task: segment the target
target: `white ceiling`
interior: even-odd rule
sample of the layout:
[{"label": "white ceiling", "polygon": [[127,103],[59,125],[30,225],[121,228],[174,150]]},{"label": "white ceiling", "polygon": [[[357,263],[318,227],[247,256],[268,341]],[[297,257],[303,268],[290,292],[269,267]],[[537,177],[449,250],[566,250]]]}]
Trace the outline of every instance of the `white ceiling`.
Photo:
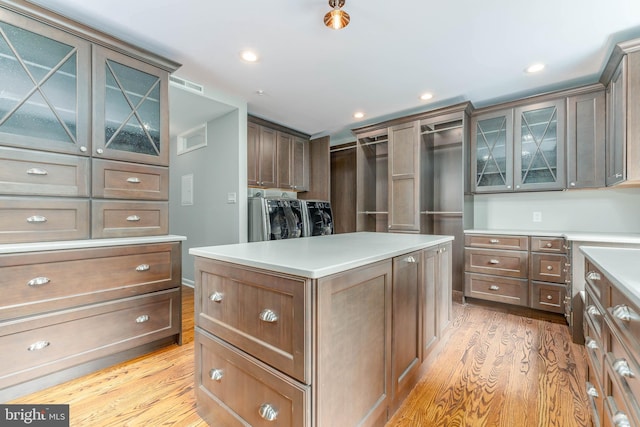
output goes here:
[{"label": "white ceiling", "polygon": [[[597,81],[615,42],[640,37],[640,1],[636,0],[396,0],[347,0],[344,8],[351,16],[351,24],[345,29],[337,31],[324,27],[323,16],[330,9],[326,0],[36,0],[39,4],[183,64],[175,75],[247,101],[250,113],[316,136],[331,134],[338,138],[352,128],[380,120],[469,100],[477,107],[540,92],[572,87]],[[239,60],[240,51],[251,48],[261,57],[257,63],[248,64]],[[541,74],[527,75],[523,70],[533,62],[544,62],[548,66]],[[433,92],[434,98],[427,102],[417,99],[422,92]],[[351,117],[359,109],[367,114],[360,122]]]}]

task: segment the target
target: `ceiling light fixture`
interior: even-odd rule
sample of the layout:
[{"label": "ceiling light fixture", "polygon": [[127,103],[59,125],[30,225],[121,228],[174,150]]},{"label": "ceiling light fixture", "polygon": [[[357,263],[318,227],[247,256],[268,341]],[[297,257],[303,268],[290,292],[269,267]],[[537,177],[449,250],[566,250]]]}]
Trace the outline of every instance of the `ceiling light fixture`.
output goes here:
[{"label": "ceiling light fixture", "polygon": [[243,51],[241,54],[242,59],[247,62],[256,62],[258,59],[257,55],[254,52],[250,51]]},{"label": "ceiling light fixture", "polygon": [[430,93],[425,93],[420,96],[421,101],[422,100],[429,100],[433,98],[433,95]]},{"label": "ceiling light fixture", "polygon": [[343,28],[347,26],[350,22],[350,18],[349,14],[341,9],[345,5],[345,0],[329,0],[329,5],[333,10],[327,13],[324,17],[324,22],[327,27],[338,30]]},{"label": "ceiling light fixture", "polygon": [[536,73],[542,71],[545,67],[546,66],[542,63],[537,63],[529,66],[526,70],[527,73]]},{"label": "ceiling light fixture", "polygon": [[365,114],[362,112],[357,112],[353,114],[353,117],[357,119],[359,119],[363,118]]}]

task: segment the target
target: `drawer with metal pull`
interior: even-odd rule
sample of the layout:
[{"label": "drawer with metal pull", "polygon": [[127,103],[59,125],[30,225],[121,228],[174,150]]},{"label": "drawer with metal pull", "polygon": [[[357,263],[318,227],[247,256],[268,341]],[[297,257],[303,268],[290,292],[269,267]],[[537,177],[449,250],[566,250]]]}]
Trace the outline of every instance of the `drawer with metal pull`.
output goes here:
[{"label": "drawer with metal pull", "polygon": [[609,379],[604,383],[608,385],[607,389],[609,398],[613,399],[616,408],[633,422],[630,424],[612,424],[615,425],[638,425],[640,417],[638,402],[640,387],[638,376],[640,372],[637,364],[620,346],[615,344],[615,337],[612,337],[612,351],[606,354],[604,363],[605,369],[605,377]]},{"label": "drawer with metal pull", "polygon": [[605,326],[604,313],[593,299],[589,291],[587,290],[583,316],[583,325],[585,341],[585,349],[594,370],[596,371],[601,382],[604,381],[602,374],[602,365],[604,358],[604,330]]},{"label": "drawer with metal pull", "polygon": [[610,286],[609,282],[605,275],[592,263],[588,260],[586,260],[585,267],[585,286],[590,289],[595,299],[604,307],[608,306],[610,302],[609,290]]},{"label": "drawer with metal pull", "polygon": [[169,171],[167,167],[163,167],[97,159],[93,159],[92,166],[92,196],[99,198],[122,199],[157,200],[168,200],[169,186]]},{"label": "drawer with metal pull", "polygon": [[197,257],[195,263],[196,289],[200,290],[195,300],[196,324],[202,328],[287,374],[307,384],[311,381],[310,363],[311,351],[311,299],[310,282],[304,279],[258,270],[252,270],[245,267],[239,268],[232,264]]},{"label": "drawer with metal pull", "polygon": [[199,415],[204,419],[216,425],[235,426],[275,426],[298,427],[310,426],[310,413],[306,412],[310,405],[311,392],[309,386],[300,384],[200,329],[196,328],[195,341],[196,353],[196,393]]},{"label": "drawer with metal pull", "polygon": [[526,278],[528,275],[528,252],[500,250],[472,249],[467,248],[465,251],[465,271],[469,272],[504,276],[520,278]]},{"label": "drawer with metal pull", "polygon": [[567,276],[566,267],[567,259],[566,255],[553,254],[531,253],[531,279],[533,280],[557,283],[564,284]]},{"label": "drawer with metal pull", "polygon": [[84,199],[42,198],[13,197],[0,197],[0,244],[11,243],[20,243],[63,240],[77,240],[89,238],[89,201]]},{"label": "drawer with metal pull", "polygon": [[71,250],[0,255],[0,288],[2,292],[0,303],[0,320],[67,308],[78,305],[100,302],[179,286],[181,273],[180,266],[180,243],[158,243],[145,245],[134,245],[100,248],[92,248]]},{"label": "drawer with metal pull", "polygon": [[180,333],[180,312],[174,308],[180,304],[180,288],[100,304],[96,304],[0,323],[0,346],[3,350],[0,354],[0,389],[16,384],[118,352],[129,349]]},{"label": "drawer with metal pull", "polygon": [[601,386],[597,381],[587,381],[585,386],[586,392],[588,399],[591,417],[593,426],[601,426],[599,415],[603,413],[604,398],[604,394]]},{"label": "drawer with metal pull", "polygon": [[470,297],[517,305],[528,306],[528,280],[469,273],[465,273],[465,295]]},{"label": "drawer with metal pull", "polygon": [[20,149],[0,146],[0,186],[2,194],[11,195],[30,195],[80,197],[89,197],[89,159],[84,157]]},{"label": "drawer with metal pull", "polygon": [[109,238],[163,235],[168,233],[168,202],[128,201],[109,201],[92,199],[92,238]]},{"label": "drawer with metal pull", "polygon": [[[609,317],[613,322],[615,326],[613,329],[620,331],[620,338],[624,344],[638,361],[640,361],[640,309],[633,303],[622,293],[616,287],[612,286],[610,292],[611,301],[609,306],[606,310]],[[640,397],[640,388],[638,394]]]},{"label": "drawer with metal pull", "polygon": [[566,286],[540,282],[535,281],[531,281],[530,286],[530,307],[551,312],[562,313],[564,312],[564,299],[566,295]]},{"label": "drawer with metal pull", "polygon": [[470,234],[465,234],[465,247],[485,248],[528,251],[529,236],[492,235]]},{"label": "drawer with metal pull", "polygon": [[567,254],[567,249],[565,239],[560,237],[545,237],[531,236],[531,252],[559,253],[563,254]]}]

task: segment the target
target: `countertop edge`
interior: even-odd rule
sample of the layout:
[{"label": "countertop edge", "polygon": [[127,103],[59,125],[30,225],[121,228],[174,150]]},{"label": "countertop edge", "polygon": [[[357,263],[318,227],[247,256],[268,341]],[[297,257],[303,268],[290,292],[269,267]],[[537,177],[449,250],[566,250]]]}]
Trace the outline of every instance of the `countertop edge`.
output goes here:
[{"label": "countertop edge", "polygon": [[640,244],[640,234],[634,234],[597,232],[567,231],[524,230],[501,230],[479,229],[465,229],[464,234],[515,235],[524,235],[540,237],[562,237],[570,241],[601,243],[609,243]]},{"label": "countertop edge", "polygon": [[30,252],[89,248],[130,245],[159,243],[183,241],[187,240],[186,236],[174,235],[163,235],[159,236],[130,237],[120,238],[94,239],[61,241],[23,243],[11,244],[0,244],[0,254],[23,253]]},{"label": "countertop edge", "polygon": [[[637,270],[630,273],[629,271],[620,271],[620,266],[611,265],[616,263],[620,263],[619,255],[625,252],[630,252],[637,253],[639,261],[640,259],[640,248],[631,248],[599,247],[581,246],[580,250],[585,256],[589,260],[605,273],[610,281],[626,296],[635,304],[640,308],[640,282],[636,279],[635,287],[631,282],[634,282],[632,278],[637,277],[640,272],[640,266],[636,265],[625,265],[624,267],[629,270],[633,269]],[[608,255],[613,253],[614,257],[610,259],[604,258]]]}]

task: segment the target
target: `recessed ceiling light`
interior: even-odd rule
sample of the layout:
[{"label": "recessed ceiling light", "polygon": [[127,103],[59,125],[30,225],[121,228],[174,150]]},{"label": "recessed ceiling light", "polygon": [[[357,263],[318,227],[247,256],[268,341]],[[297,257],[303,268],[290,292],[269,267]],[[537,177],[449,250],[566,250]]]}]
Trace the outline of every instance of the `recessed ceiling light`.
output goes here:
[{"label": "recessed ceiling light", "polygon": [[433,94],[429,93],[425,93],[420,96],[421,101],[422,100],[429,100],[433,98]]},{"label": "recessed ceiling light", "polygon": [[528,73],[536,73],[541,71],[545,68],[545,64],[541,63],[536,63],[531,65],[526,69],[527,74]]},{"label": "recessed ceiling light", "polygon": [[353,114],[353,117],[357,119],[359,119],[363,118],[365,114],[362,112],[357,112]]},{"label": "recessed ceiling light", "polygon": [[256,62],[258,59],[258,55],[251,51],[246,50],[248,51],[244,51],[241,53],[241,57],[244,61],[249,62]]},{"label": "recessed ceiling light", "polygon": [[260,89],[261,90],[256,90],[256,94],[260,96],[263,96],[265,93],[265,91]]}]

